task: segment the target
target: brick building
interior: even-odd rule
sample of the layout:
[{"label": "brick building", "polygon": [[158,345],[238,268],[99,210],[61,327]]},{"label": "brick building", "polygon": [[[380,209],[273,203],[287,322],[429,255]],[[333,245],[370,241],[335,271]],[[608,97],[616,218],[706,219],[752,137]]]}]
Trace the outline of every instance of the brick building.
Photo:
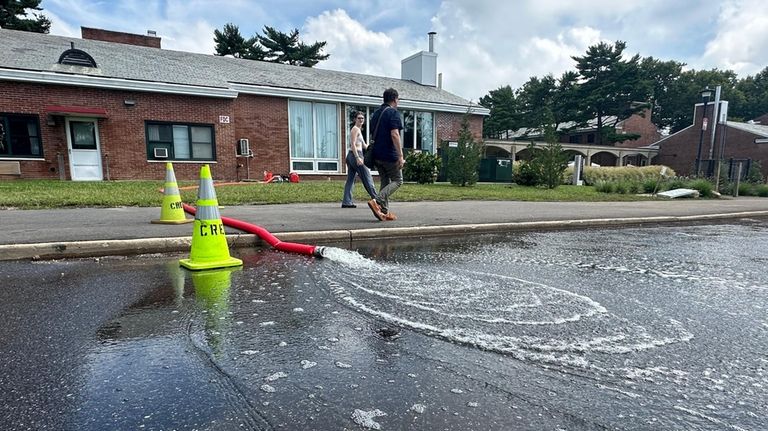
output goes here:
[{"label": "brick building", "polygon": [[[629,165],[642,166],[654,163],[657,150],[652,144],[660,139],[661,133],[651,119],[651,112],[647,109],[638,114],[634,114],[625,120],[616,121],[616,117],[605,118],[604,123],[611,124],[615,123],[616,134],[637,134],[640,138],[612,143],[597,144],[597,119],[590,121],[585,127],[575,128],[572,122],[559,125],[558,130],[568,130],[568,133],[561,133],[559,143],[572,159],[575,155],[583,156],[585,163],[606,166],[622,166]],[[523,128],[502,133],[495,139],[486,139],[486,156],[516,159],[526,159],[530,157],[527,147],[531,143],[539,147],[546,146],[542,132],[538,129]]]},{"label": "brick building", "polygon": [[0,29],[0,178],[57,178],[73,180],[164,179],[165,161],[172,161],[178,179],[197,179],[200,164],[209,163],[216,180],[260,178],[264,170],[282,174],[297,172],[305,178],[345,175],[344,155],[353,110],[364,111],[368,118],[381,103],[381,95],[386,88],[396,88],[400,95],[399,108],[405,127],[402,137],[405,150],[435,151],[442,140],[456,140],[463,115],[470,111],[471,132],[480,139],[483,119],[488,110],[441,89],[436,80],[436,59],[430,35],[430,48],[403,60],[403,79],[374,76],[160,49],[159,37],[82,28],[82,39]]},{"label": "brick building", "polygon": [[696,104],[694,108],[694,123],[686,128],[666,137],[654,144],[658,149],[657,163],[669,166],[679,175],[695,175],[697,156],[700,156],[700,173],[705,176],[713,176],[716,169],[716,160],[743,162],[744,168],[742,175],[746,175],[746,170],[749,164],[755,161],[760,161],[763,175],[768,177],[768,125],[759,120],[768,118],[765,114],[758,119],[747,122],[726,121],[728,101],[721,101],[717,121],[712,121],[715,102],[706,103],[706,111],[702,111],[703,103]]}]

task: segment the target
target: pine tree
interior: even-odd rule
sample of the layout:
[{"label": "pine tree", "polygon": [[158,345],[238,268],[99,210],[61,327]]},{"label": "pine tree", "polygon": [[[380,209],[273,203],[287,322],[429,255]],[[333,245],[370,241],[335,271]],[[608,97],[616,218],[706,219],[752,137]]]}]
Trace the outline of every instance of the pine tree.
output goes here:
[{"label": "pine tree", "polygon": [[[42,7],[39,7],[41,0],[0,0],[0,28],[42,33],[49,33],[51,24],[50,20],[43,15],[33,12],[28,12],[28,10],[41,11]],[[28,14],[32,16],[27,18]]]},{"label": "pine tree", "polygon": [[443,147],[443,151],[447,151],[447,176],[451,184],[463,186],[470,186],[476,183],[478,179],[478,172],[482,150],[482,142],[476,142],[473,137],[470,129],[469,118],[469,114],[465,114],[460,128],[457,147],[451,148]]}]

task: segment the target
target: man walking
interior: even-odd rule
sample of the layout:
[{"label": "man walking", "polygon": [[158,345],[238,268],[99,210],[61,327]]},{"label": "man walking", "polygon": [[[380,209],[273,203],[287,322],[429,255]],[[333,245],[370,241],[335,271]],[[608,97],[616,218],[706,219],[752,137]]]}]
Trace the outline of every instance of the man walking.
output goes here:
[{"label": "man walking", "polygon": [[373,154],[376,168],[379,174],[381,183],[377,198],[369,201],[368,205],[376,218],[382,221],[392,221],[397,219],[394,213],[389,210],[389,198],[403,183],[402,169],[405,163],[401,143],[400,132],[403,128],[402,120],[397,110],[399,99],[398,92],[392,87],[383,92],[383,103],[373,114],[369,125],[374,127],[374,143]]}]

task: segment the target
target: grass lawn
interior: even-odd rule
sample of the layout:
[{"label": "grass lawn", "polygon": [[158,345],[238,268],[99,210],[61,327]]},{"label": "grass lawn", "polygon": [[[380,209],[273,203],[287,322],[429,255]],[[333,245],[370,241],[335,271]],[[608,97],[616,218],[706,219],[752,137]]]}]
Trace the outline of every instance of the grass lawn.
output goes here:
[{"label": "grass lawn", "polygon": [[[0,180],[0,209],[35,209],[81,207],[160,206],[163,195],[159,191],[163,185],[163,181],[122,181],[80,182],[49,180]],[[511,200],[516,201],[632,201],[653,199],[644,196],[601,193],[589,186],[560,186],[553,190],[507,184],[480,184],[470,187],[460,187],[445,183],[425,185],[405,183],[392,198],[397,201]],[[303,181],[299,183],[244,183],[236,185],[216,185],[216,192],[219,204],[227,205],[341,202],[344,181]],[[196,182],[178,182],[183,202],[194,204],[196,197]],[[354,196],[358,203],[368,199],[361,184],[357,181]]]}]

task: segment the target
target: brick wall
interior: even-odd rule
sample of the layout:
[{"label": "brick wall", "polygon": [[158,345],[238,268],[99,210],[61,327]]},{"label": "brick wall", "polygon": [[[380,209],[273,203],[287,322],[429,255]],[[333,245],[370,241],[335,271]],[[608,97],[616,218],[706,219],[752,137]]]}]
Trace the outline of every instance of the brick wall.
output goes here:
[{"label": "brick wall", "polygon": [[[660,142],[659,154],[655,160],[656,164],[666,165],[675,170],[678,175],[689,175],[693,174],[700,140],[702,142],[701,159],[709,159],[709,152],[711,144],[711,121],[701,140],[702,113],[699,105],[694,116],[695,121],[694,125],[675,134]],[[731,158],[747,158],[760,161],[762,165],[762,173],[768,177],[768,144],[758,144],[754,142],[757,136],[751,133],[737,129],[733,127],[728,127],[723,138],[722,134],[725,127],[719,125],[715,137],[713,151],[716,159],[721,145],[724,141],[723,159],[727,160]],[[708,110],[711,115],[711,105]]]},{"label": "brick wall", "polygon": [[[53,116],[54,124],[48,124],[47,106],[71,106],[105,109],[108,117],[98,120],[99,135],[104,177],[113,180],[128,180],[132,179],[159,180],[165,178],[165,162],[148,160],[145,131],[145,121],[154,121],[212,125],[215,133],[216,161],[210,164],[213,177],[217,180],[261,179],[264,170],[268,170],[278,174],[290,173],[290,158],[287,98],[241,95],[236,99],[225,99],[49,85],[7,82],[0,82],[0,112],[36,115],[39,119],[44,160],[21,160],[21,177],[59,179],[59,158],[65,179],[70,179],[64,116]],[[436,113],[437,144],[444,140],[457,141],[463,114]],[[174,161],[174,171],[178,180],[198,180],[201,162],[188,162]],[[248,138],[254,157],[247,160],[235,156],[239,138]],[[470,117],[470,127],[475,138],[479,140],[482,135],[482,116],[474,115]],[[346,134],[344,115],[338,120],[343,141]],[[221,115],[230,116],[230,124],[218,123]],[[136,103],[129,107],[123,103],[128,98]],[[308,175],[307,178],[326,178],[330,176]],[[342,167],[344,152],[342,148],[339,162]]]},{"label": "brick wall", "polygon": [[[437,145],[438,149],[441,141],[457,141],[464,114],[452,113],[438,113],[436,115]],[[475,140],[482,140],[483,116],[479,115],[470,115],[470,130]]]},{"label": "brick wall", "polygon": [[96,40],[110,42],[133,45],[157,48],[161,48],[161,38],[155,36],[151,36],[128,33],[92,28],[81,27],[81,33],[82,39]]},{"label": "brick wall", "polygon": [[660,139],[661,135],[656,125],[651,122],[651,112],[647,108],[643,113],[644,116],[636,114],[623,121],[622,127],[621,131],[628,134],[638,134],[642,136],[636,140],[630,140],[616,143],[616,147],[634,148],[647,146],[654,143]]},{"label": "brick wall", "polygon": [[[261,179],[264,171],[271,171],[277,174],[286,174],[290,172],[289,132],[288,125],[288,99],[273,97],[265,97],[249,95],[241,95],[234,101],[234,111],[235,139],[248,138],[254,157],[247,161],[249,165],[251,179]],[[243,165],[240,169],[240,178],[247,178],[245,158],[239,158],[238,163]]]},{"label": "brick wall", "polygon": [[[45,107],[53,105],[90,107],[106,109],[108,118],[98,119],[100,144],[105,177],[109,166],[110,179],[162,179],[165,175],[165,163],[148,162],[145,132],[145,120],[208,124],[214,126],[217,162],[210,165],[214,179],[235,180],[237,173],[234,155],[235,135],[234,124],[218,124],[220,114],[234,117],[233,100],[174,95],[83,88],[64,86],[0,82],[0,112],[38,115],[45,161],[21,160],[21,178],[59,178],[58,165],[58,154],[63,157],[65,178],[70,179],[69,172],[64,117],[54,116],[55,125],[48,125]],[[198,180],[201,162],[174,162],[174,170],[178,180]],[[135,100],[135,106],[128,107],[122,102],[127,99]]]}]

